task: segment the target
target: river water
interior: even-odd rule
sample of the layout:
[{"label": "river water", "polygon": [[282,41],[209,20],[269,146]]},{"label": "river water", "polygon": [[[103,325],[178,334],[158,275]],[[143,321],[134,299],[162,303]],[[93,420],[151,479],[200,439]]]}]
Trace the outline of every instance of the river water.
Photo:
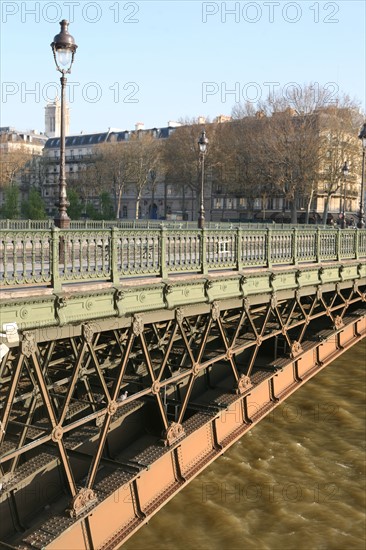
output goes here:
[{"label": "river water", "polygon": [[365,395],[366,339],[344,354],[307,383],[243,437],[176,496],[127,542],[123,546],[123,550],[244,550],[366,550],[365,483]]}]

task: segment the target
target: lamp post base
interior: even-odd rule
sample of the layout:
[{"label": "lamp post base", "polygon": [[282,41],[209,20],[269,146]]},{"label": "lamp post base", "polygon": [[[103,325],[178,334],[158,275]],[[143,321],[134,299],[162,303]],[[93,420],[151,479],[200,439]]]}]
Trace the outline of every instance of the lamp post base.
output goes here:
[{"label": "lamp post base", "polygon": [[64,216],[59,216],[55,218],[54,219],[54,225],[60,229],[69,229],[70,227],[70,218],[69,218],[66,213]]}]

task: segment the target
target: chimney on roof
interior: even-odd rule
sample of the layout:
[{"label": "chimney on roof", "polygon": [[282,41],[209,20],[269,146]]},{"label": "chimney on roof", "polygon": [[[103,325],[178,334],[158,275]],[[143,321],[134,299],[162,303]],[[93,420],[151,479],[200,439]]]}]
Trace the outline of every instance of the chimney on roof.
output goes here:
[{"label": "chimney on roof", "polygon": [[144,123],[140,122],[137,122],[135,125],[135,131],[144,130]]}]

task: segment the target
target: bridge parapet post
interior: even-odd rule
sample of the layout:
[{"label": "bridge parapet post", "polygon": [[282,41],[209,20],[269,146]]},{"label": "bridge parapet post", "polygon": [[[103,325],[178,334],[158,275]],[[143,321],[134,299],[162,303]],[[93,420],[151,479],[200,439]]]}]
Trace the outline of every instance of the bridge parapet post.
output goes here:
[{"label": "bridge parapet post", "polygon": [[360,244],[360,233],[359,228],[356,228],[354,234],[354,239],[355,255],[355,259],[359,259],[360,255],[360,250],[359,252]]},{"label": "bridge parapet post", "polygon": [[292,253],[293,255],[293,264],[296,265],[298,264],[298,229],[295,227],[294,226],[293,233]]},{"label": "bridge parapet post", "polygon": [[161,229],[161,236],[160,257],[160,275],[162,279],[167,278],[168,274],[167,265],[167,258],[166,254],[167,242],[167,230],[163,223]]},{"label": "bridge parapet post", "polygon": [[267,230],[266,249],[267,266],[268,268],[272,268],[272,260],[271,256],[272,252],[272,242],[273,234],[271,228],[268,227]]},{"label": "bridge parapet post", "polygon": [[242,253],[243,230],[241,227],[240,227],[237,228],[236,242],[236,246],[237,266],[237,270],[239,271],[243,268]]},{"label": "bridge parapet post", "polygon": [[341,258],[342,240],[342,229],[340,228],[337,229],[336,252],[338,262]]},{"label": "bridge parapet post", "polygon": [[208,272],[208,267],[206,250],[207,240],[207,230],[204,228],[200,230],[202,232],[200,233],[201,239],[201,273],[203,274],[207,274]]},{"label": "bridge parapet post", "polygon": [[316,232],[316,262],[319,263],[320,263],[321,259],[320,249],[321,237],[321,231],[319,226],[318,225]]},{"label": "bridge parapet post", "polygon": [[57,227],[52,227],[52,253],[51,276],[51,281],[53,290],[57,292],[61,290],[61,282],[59,270],[60,241],[60,233],[59,235],[60,229]]},{"label": "bridge parapet post", "polygon": [[118,261],[117,263],[118,253],[118,230],[115,226],[111,230],[111,241],[110,245],[111,249],[111,266],[110,264],[111,272],[111,279],[114,285],[118,285],[119,284]]}]

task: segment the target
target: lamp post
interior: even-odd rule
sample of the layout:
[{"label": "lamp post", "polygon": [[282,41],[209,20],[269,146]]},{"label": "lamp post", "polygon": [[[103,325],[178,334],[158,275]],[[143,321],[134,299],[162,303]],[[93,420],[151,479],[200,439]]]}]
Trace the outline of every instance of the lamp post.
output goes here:
[{"label": "lamp post", "polygon": [[152,190],[151,197],[151,206],[149,216],[152,219],[156,219],[157,215],[157,210],[154,209],[155,193],[155,189],[157,174],[155,170],[150,168],[149,173]]},{"label": "lamp post", "polygon": [[366,124],[365,122],[358,137],[362,140],[362,146],[363,150],[362,155],[362,167],[361,184],[361,188],[360,205],[358,217],[359,217],[358,226],[361,229],[365,227],[364,208],[364,196],[365,174],[365,164],[366,142]]},{"label": "lamp post", "polygon": [[70,204],[67,199],[65,171],[65,91],[67,80],[65,74],[71,73],[71,68],[74,60],[74,56],[77,48],[73,37],[69,34],[68,29],[69,22],[65,20],[60,21],[61,32],[55,36],[51,46],[57,70],[62,74],[60,79],[61,85],[61,120],[60,143],[60,161],[59,184],[59,199],[56,205],[58,208],[58,215],[54,221],[56,226],[62,229],[67,229],[70,225],[70,219],[67,214],[67,208]]},{"label": "lamp post", "polygon": [[198,141],[199,149],[199,159],[201,166],[201,201],[198,220],[198,228],[203,229],[205,224],[205,220],[204,197],[204,163],[205,155],[207,151],[208,140],[206,136],[205,130],[203,129],[200,137]]},{"label": "lamp post", "polygon": [[342,229],[346,228],[346,200],[347,196],[346,191],[346,179],[349,173],[347,162],[346,160],[342,168],[343,178],[343,191],[342,212],[341,227]]}]

